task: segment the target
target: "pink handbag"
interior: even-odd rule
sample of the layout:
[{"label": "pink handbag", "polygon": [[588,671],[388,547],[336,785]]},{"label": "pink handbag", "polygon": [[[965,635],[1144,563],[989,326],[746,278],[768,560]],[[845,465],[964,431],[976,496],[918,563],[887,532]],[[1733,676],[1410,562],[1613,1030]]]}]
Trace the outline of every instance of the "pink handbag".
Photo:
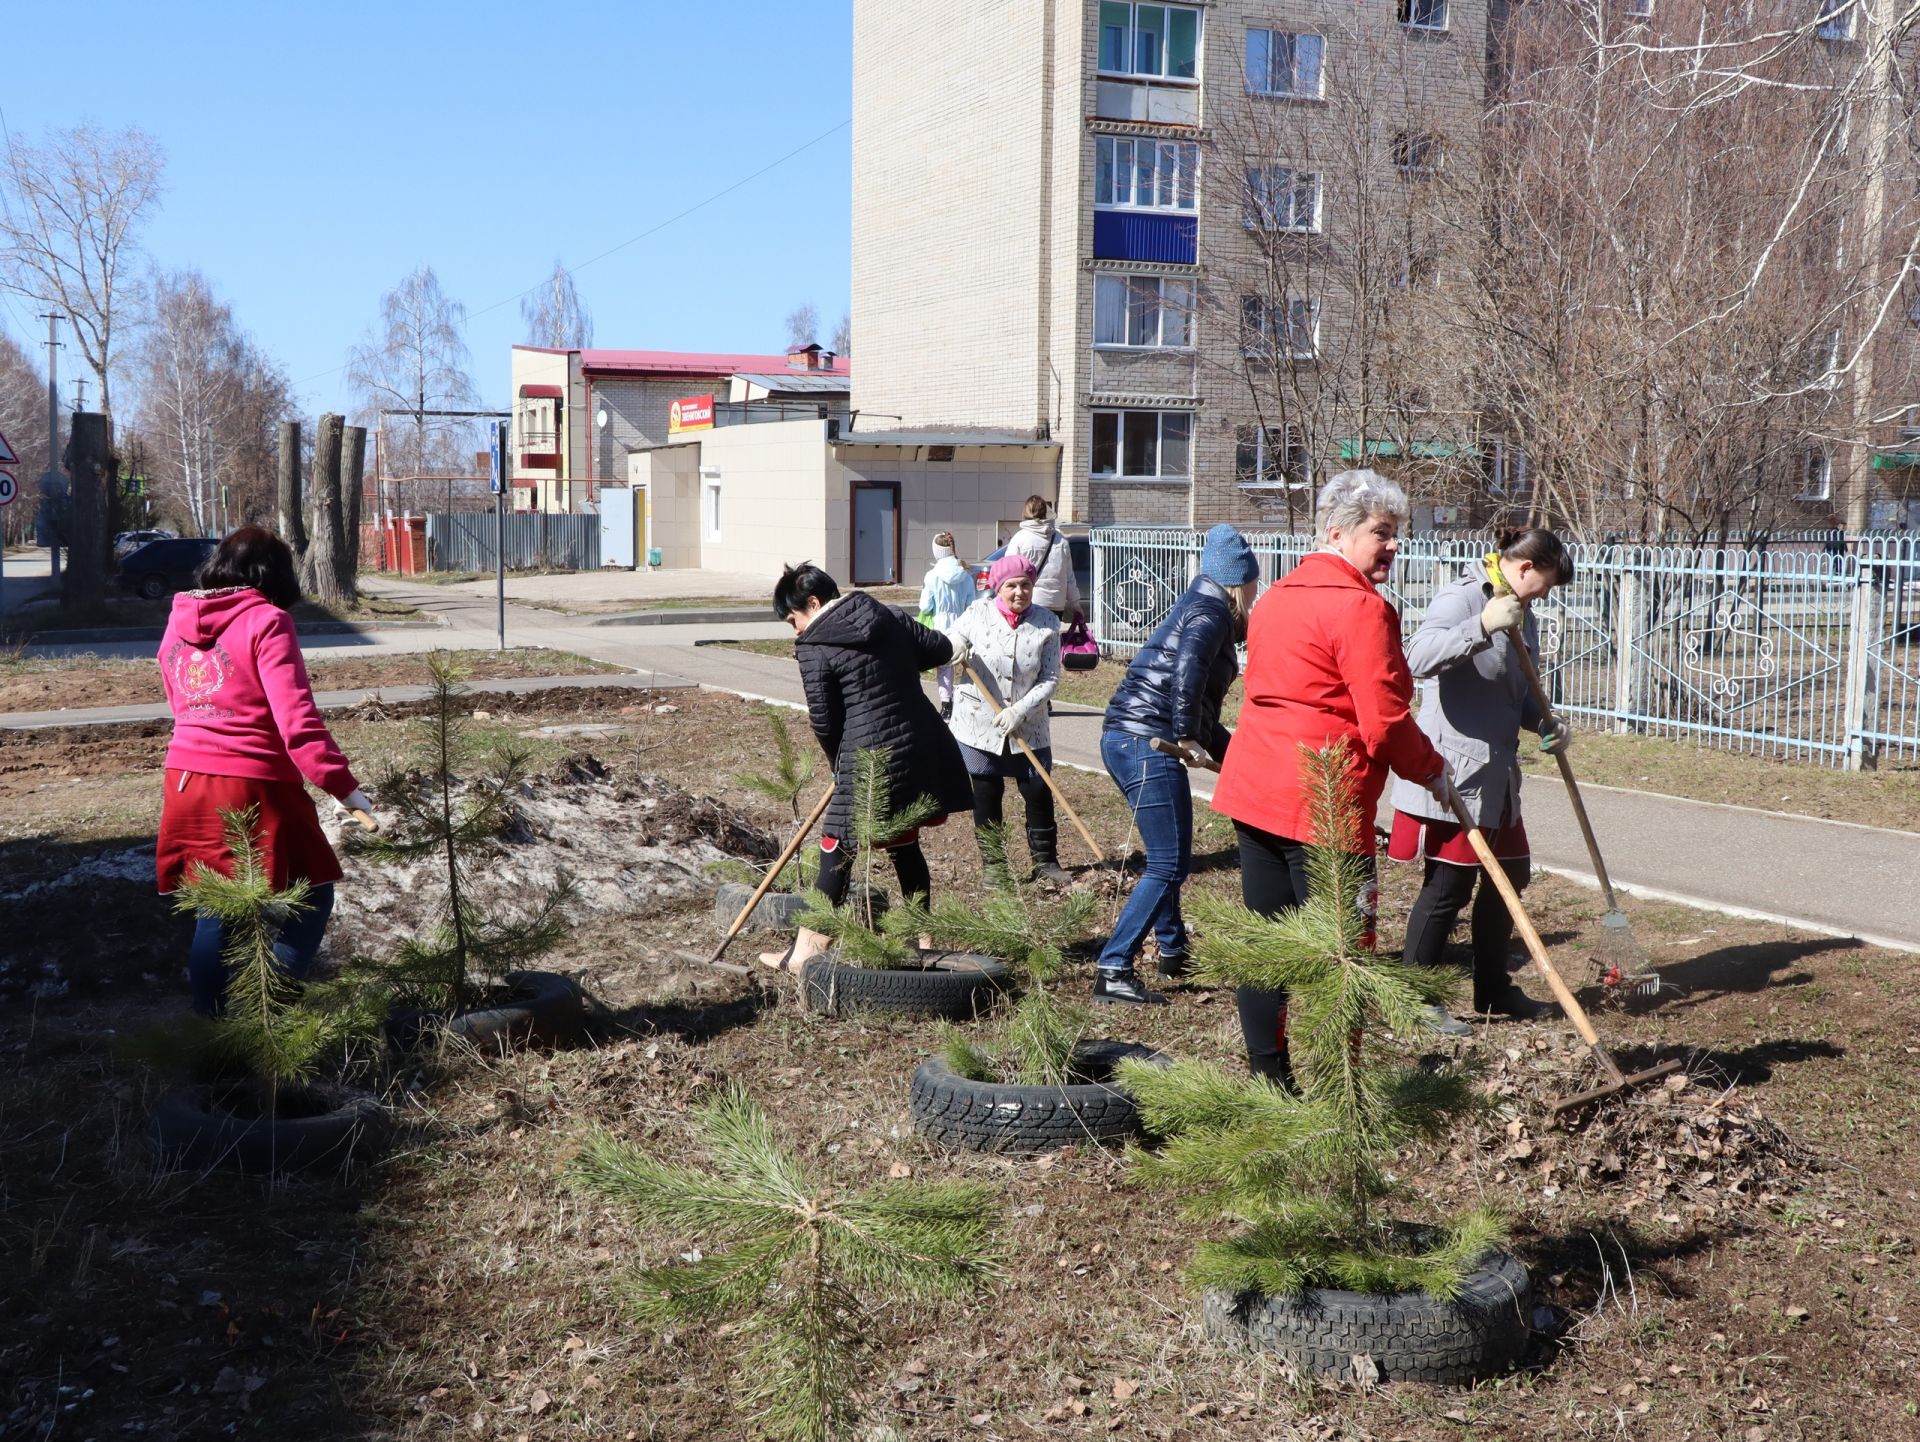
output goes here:
[{"label": "pink handbag", "polygon": [[1100,659],[1098,644],[1091,632],[1083,612],[1076,611],[1072,619],[1061,632],[1061,664],[1064,670],[1085,671],[1096,667]]}]

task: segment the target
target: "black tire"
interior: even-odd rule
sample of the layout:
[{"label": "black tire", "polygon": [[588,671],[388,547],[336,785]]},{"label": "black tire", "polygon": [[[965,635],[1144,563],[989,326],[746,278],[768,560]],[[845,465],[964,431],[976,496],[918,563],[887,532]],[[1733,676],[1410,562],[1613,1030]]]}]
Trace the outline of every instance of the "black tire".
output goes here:
[{"label": "black tire", "polygon": [[149,1137],[165,1166],[190,1170],[228,1168],[256,1174],[335,1171],[366,1154],[386,1134],[387,1114],[376,1098],[368,1094],[321,1086],[281,1087],[274,1115],[266,1115],[266,1099],[258,1082],[200,1084],[170,1093],[160,1099],[150,1119]]},{"label": "black tire", "polygon": [[157,574],[148,574],[139,581],[137,591],[139,596],[148,600],[159,600],[167,594],[168,587],[165,579]]},{"label": "black tire", "polygon": [[526,1044],[565,1045],[577,1040],[584,1029],[586,1017],[584,993],[571,977],[545,971],[520,971],[505,976],[505,995],[488,1005],[456,1013],[446,1023],[445,1031],[484,1051],[497,1051]]},{"label": "black tire", "polygon": [[1519,1359],[1528,1341],[1532,1309],[1529,1276],[1524,1266],[1508,1252],[1489,1250],[1454,1301],[1442,1302],[1424,1293],[1378,1296],[1331,1289],[1309,1289],[1299,1297],[1234,1296],[1209,1290],[1202,1303],[1207,1335],[1220,1341],[1282,1356],[1303,1375],[1349,1375],[1355,1356],[1370,1356],[1382,1381],[1407,1381],[1456,1387],[1505,1371]]},{"label": "black tire", "polygon": [[[803,894],[772,891],[761,899],[748,919],[747,928],[791,933],[797,928],[798,918],[808,907]],[[714,906],[714,915],[722,930],[731,926],[752,895],[754,888],[737,882],[725,882],[718,888]],[[887,895],[876,891],[873,897],[873,910],[876,919],[886,913]],[[864,894],[863,888],[857,885],[849,889],[848,901],[858,904]]]},{"label": "black tire", "polygon": [[858,1011],[880,1011],[970,1021],[993,1002],[1009,973],[1005,964],[988,957],[956,952],[928,954],[924,966],[895,969],[869,969],[840,962],[832,953],[808,959],[802,970],[802,989],[808,1010],[829,1015],[846,1015]]},{"label": "black tire", "polygon": [[1101,1040],[1084,1042],[1077,1055],[1078,1069],[1095,1080],[1062,1088],[977,1081],[956,1074],[942,1057],[928,1057],[915,1071],[910,1088],[910,1110],[916,1132],[943,1146],[999,1153],[1035,1153],[1080,1143],[1131,1139],[1140,1132],[1139,1116],[1133,1098],[1108,1080],[1122,1060],[1163,1061],[1161,1054],[1141,1044]]}]

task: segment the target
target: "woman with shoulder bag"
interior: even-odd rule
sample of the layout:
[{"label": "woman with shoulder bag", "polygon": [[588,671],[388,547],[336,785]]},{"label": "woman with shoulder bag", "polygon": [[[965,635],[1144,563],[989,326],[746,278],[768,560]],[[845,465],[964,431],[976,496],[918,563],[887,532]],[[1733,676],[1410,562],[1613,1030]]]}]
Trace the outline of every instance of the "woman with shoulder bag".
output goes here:
[{"label": "woman with shoulder bag", "polygon": [[[1058,862],[1058,837],[1052,792],[1044,772],[1052,767],[1048,707],[1060,677],[1060,623],[1050,610],[1033,602],[1035,566],[1023,556],[1009,553],[988,570],[989,591],[960,617],[947,634],[971,648],[966,676],[957,690],[951,724],[972,781],[975,825],[981,830],[1002,825],[1005,781],[1014,779],[1026,808],[1026,832],[1032,867],[1031,879],[1066,885],[1073,878]],[[1005,881],[1004,858],[982,844],[990,879]],[[1023,741],[1039,761],[1037,769],[1014,742]],[[997,715],[982,688],[988,688],[999,708]]]}]

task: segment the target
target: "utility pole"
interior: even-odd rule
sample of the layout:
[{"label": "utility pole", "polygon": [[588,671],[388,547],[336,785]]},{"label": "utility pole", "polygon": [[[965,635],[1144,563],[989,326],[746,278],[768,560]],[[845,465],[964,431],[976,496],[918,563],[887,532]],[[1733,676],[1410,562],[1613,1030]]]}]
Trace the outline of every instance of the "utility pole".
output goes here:
[{"label": "utility pole", "polygon": [[76,413],[86,411],[86,382],[83,375],[75,379],[74,383],[76,391],[76,400],[73,408]]},{"label": "utility pole", "polygon": [[[60,313],[50,312],[40,316],[48,321],[48,396],[48,453],[46,479],[49,486],[57,475],[60,464],[58,395],[57,390],[57,350],[62,346],[57,340],[57,323],[65,317]],[[50,580],[57,584],[60,580],[60,547],[56,537],[49,542],[50,566]],[[43,497],[48,500],[46,489],[43,485]],[[49,526],[48,533],[52,538],[55,534]]]},{"label": "utility pole", "polygon": [[[1864,142],[1869,170],[1860,197],[1860,243],[1869,257],[1883,244],[1894,126],[1891,115],[1896,75],[1896,38],[1888,17],[1887,0],[1861,0],[1856,20],[1867,69]],[[1852,379],[1852,426],[1854,437],[1850,452],[1843,516],[1846,531],[1856,533],[1870,527],[1874,448],[1871,419],[1875,405],[1877,336],[1862,344]],[[1885,265],[1872,265],[1869,273],[1876,291],[1885,286]]]}]

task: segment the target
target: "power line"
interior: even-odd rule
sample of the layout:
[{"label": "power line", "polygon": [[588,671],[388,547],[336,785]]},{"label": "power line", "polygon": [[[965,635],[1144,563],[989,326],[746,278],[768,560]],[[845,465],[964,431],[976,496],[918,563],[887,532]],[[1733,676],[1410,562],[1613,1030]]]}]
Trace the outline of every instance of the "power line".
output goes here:
[{"label": "power line", "polygon": [[[849,117],[747,175],[669,217],[574,266],[562,268],[564,273],[572,275],[631,246],[704,209],[754,181],[850,126]],[[518,301],[548,283],[548,277],[516,293],[467,314],[466,323]],[[291,384],[296,387],[337,374],[349,367],[347,362],[339,366],[295,380]]]}]

